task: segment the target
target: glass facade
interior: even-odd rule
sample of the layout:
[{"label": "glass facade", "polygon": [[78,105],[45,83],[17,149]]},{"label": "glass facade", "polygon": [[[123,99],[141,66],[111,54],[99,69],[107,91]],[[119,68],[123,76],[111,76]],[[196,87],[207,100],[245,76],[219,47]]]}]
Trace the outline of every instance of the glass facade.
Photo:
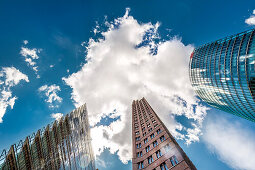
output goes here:
[{"label": "glass facade", "polygon": [[95,170],[95,162],[91,144],[90,132],[87,112],[86,105],[83,105],[64,117],[60,121],[56,121],[52,124],[39,130],[26,138],[23,142],[21,139],[18,143],[11,146],[8,152],[5,150],[2,151],[0,157],[0,170],[24,170],[37,169],[35,170],[48,169],[52,170],[59,169],[76,169]]},{"label": "glass facade", "polygon": [[191,55],[189,70],[190,80],[193,87],[198,96],[204,101],[213,106],[224,111],[226,111],[235,115],[255,122],[255,50],[255,28],[244,32],[221,39],[211,43],[209,43],[195,49]]}]

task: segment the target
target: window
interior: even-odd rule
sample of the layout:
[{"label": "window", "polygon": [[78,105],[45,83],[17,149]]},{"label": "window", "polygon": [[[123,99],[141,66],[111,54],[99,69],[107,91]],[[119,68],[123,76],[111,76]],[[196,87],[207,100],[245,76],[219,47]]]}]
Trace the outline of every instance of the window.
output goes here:
[{"label": "window", "polygon": [[150,133],[152,130],[152,128],[150,128],[149,131]]},{"label": "window", "polygon": [[165,139],[164,135],[160,137],[161,142],[163,142]]},{"label": "window", "polygon": [[148,141],[148,138],[145,138],[144,141],[145,145]]},{"label": "window", "polygon": [[139,141],[140,140],[140,136],[138,136],[137,138],[136,136],[136,141]]},{"label": "window", "polygon": [[158,125],[159,124],[155,124],[154,127],[156,128]]},{"label": "window", "polygon": [[142,151],[140,151],[140,157],[144,156],[142,155]]},{"label": "window", "polygon": [[140,152],[137,152],[137,157],[140,157]]},{"label": "window", "polygon": [[145,131],[145,127],[141,130],[144,131]]},{"label": "window", "polygon": [[145,148],[147,153],[148,152],[150,151],[150,146],[148,146]]},{"label": "window", "polygon": [[147,132],[143,133],[143,136],[147,135],[146,134],[146,133]]},{"label": "window", "polygon": [[168,152],[171,148],[169,144],[168,144],[164,146],[165,152]]},{"label": "window", "polygon": [[154,138],[154,133],[150,135],[151,139]]},{"label": "window", "polygon": [[178,164],[178,160],[177,160],[176,156],[172,156],[170,159],[172,166],[174,166]]},{"label": "window", "polygon": [[139,133],[139,131],[136,131],[135,134],[138,135]]},{"label": "window", "polygon": [[160,170],[168,170],[168,169],[165,162],[161,164],[160,165]]},{"label": "window", "polygon": [[157,158],[161,157],[162,155],[161,151],[159,150],[155,152],[157,153],[156,154]]},{"label": "window", "polygon": [[137,148],[141,148],[141,143],[137,144],[136,143]]},{"label": "window", "polygon": [[150,156],[146,159],[148,159],[148,164],[150,164],[154,161],[153,160],[152,156]]},{"label": "window", "polygon": [[158,135],[161,131],[161,129],[159,129],[155,132],[157,132]]},{"label": "window", "polygon": [[143,162],[144,161],[138,163],[138,169],[140,169],[144,168]]},{"label": "window", "polygon": [[157,140],[153,142],[153,147],[156,147],[158,144]]}]

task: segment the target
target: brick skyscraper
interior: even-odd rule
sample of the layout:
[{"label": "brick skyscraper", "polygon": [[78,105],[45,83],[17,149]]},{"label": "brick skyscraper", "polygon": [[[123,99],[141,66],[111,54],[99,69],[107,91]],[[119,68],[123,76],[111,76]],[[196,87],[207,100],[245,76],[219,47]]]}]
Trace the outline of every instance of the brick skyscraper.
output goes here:
[{"label": "brick skyscraper", "polygon": [[182,149],[178,144],[165,126],[154,111],[146,100],[143,98],[139,101],[133,101],[132,106],[132,133],[133,153],[132,166],[134,170],[142,169],[151,170],[196,170],[196,168]]}]

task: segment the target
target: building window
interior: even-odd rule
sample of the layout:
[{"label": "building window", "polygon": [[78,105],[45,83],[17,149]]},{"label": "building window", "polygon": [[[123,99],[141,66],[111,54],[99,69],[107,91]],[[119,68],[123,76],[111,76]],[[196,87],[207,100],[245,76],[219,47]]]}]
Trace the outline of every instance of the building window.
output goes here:
[{"label": "building window", "polygon": [[168,170],[168,169],[165,162],[161,164],[160,165],[160,170]]},{"label": "building window", "polygon": [[136,136],[136,141],[139,141],[140,140],[140,136],[138,136],[137,138]]},{"label": "building window", "polygon": [[144,168],[144,166],[143,162],[144,161],[138,163],[138,169],[140,169]]},{"label": "building window", "polygon": [[150,135],[151,139],[154,138],[154,133]]},{"label": "building window", "polygon": [[144,141],[145,145],[147,143],[148,139],[149,138],[145,138]]},{"label": "building window", "polygon": [[153,160],[152,156],[150,156],[146,159],[148,159],[148,164],[150,164],[154,161]]},{"label": "building window", "polygon": [[147,153],[148,152],[150,151],[150,146],[148,146],[145,148]]},{"label": "building window", "polygon": [[162,155],[161,150],[159,150],[155,152],[157,153],[156,154],[157,158],[161,157]]},{"label": "building window", "polygon": [[168,152],[171,148],[169,144],[168,144],[164,146],[165,152]]},{"label": "building window", "polygon": [[158,135],[161,131],[161,129],[159,129],[155,132],[157,132]]},{"label": "building window", "polygon": [[156,147],[158,144],[157,140],[153,142],[153,146]]},{"label": "building window", "polygon": [[140,157],[144,156],[142,155],[142,151],[140,151]]},{"label": "building window", "polygon": [[140,152],[137,152],[137,157],[141,156],[140,155]]},{"label": "building window", "polygon": [[176,156],[172,156],[170,159],[172,166],[174,166],[178,164],[178,161]]},{"label": "building window", "polygon": [[161,142],[163,142],[165,139],[164,135],[160,137]]},{"label": "building window", "polygon": [[139,135],[139,131],[136,131],[135,134],[138,135]]},{"label": "building window", "polygon": [[150,128],[149,131],[150,133],[152,130],[152,128]]},{"label": "building window", "polygon": [[137,144],[136,143],[137,148],[141,148],[141,143]]}]

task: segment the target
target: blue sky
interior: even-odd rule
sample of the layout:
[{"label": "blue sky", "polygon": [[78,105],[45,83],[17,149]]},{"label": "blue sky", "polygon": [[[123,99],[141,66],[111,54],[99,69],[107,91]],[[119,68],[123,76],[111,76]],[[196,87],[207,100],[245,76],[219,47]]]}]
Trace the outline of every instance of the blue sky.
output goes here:
[{"label": "blue sky", "polygon": [[[250,150],[254,149],[255,138],[254,123],[212,108],[205,103],[193,100],[195,97],[190,90],[184,93],[172,86],[166,87],[173,82],[169,80],[173,73],[168,72],[170,68],[160,69],[156,67],[150,68],[151,60],[145,60],[149,65],[144,65],[130,56],[135,55],[143,59],[141,52],[148,49],[153,50],[159,48],[158,59],[166,53],[172,57],[168,67],[175,66],[170,63],[180,63],[176,69],[180,72],[185,71],[188,55],[193,48],[229,35],[247,30],[255,27],[245,23],[245,19],[250,17],[255,6],[255,2],[251,0],[204,1],[200,0],[168,1],[145,0],[135,1],[96,1],[53,1],[12,1],[12,3],[5,1],[0,1],[0,52],[0,70],[4,73],[2,68],[16,68],[18,83],[11,85],[0,86],[0,90],[4,89],[16,97],[12,110],[9,105],[4,113],[3,121],[0,125],[0,149],[6,148],[20,139],[53,121],[51,114],[60,113],[66,114],[82,103],[86,102],[90,113],[91,124],[96,127],[91,132],[106,131],[109,139],[102,139],[103,144],[97,143],[95,148],[102,150],[96,152],[101,154],[98,158],[97,165],[99,169],[131,169],[131,164],[124,148],[131,146],[129,141],[121,141],[123,132],[128,132],[129,115],[132,100],[144,95],[173,132],[177,137],[179,143],[198,169],[216,170],[243,169],[249,169],[249,165],[238,166],[232,151],[236,145],[243,142],[237,138],[249,136],[246,142]],[[180,113],[186,111],[174,109],[182,106],[170,102],[162,105],[156,101],[167,101],[162,96],[162,88],[171,98],[172,90],[176,90],[178,95],[189,104],[197,106],[192,119],[187,118],[188,114]],[[133,70],[131,66],[116,67],[112,61],[116,61],[115,53],[119,53],[120,63],[127,60],[140,64],[142,69]],[[146,83],[140,81],[141,75],[154,76],[143,72],[148,68],[162,75],[156,78],[146,79]],[[200,132],[193,134],[200,139],[189,138],[187,128],[193,129],[191,123],[195,123]],[[133,77],[138,77],[129,81],[121,79],[126,76],[129,69]],[[139,39],[140,34],[146,35],[151,38],[148,42]],[[255,157],[243,147],[243,152],[236,151],[250,157]],[[228,144],[228,134],[232,134],[233,138],[236,142]],[[118,46],[112,41],[118,41],[122,46],[123,54],[118,50]],[[175,126],[182,124],[183,128],[176,131]],[[81,70],[92,70],[89,76]],[[173,49],[170,53],[161,44]],[[137,49],[129,47],[139,42]],[[180,82],[187,82],[184,75],[184,79],[176,79]],[[114,56],[106,60],[100,56]],[[85,66],[89,58],[92,66]],[[31,58],[31,52],[35,53],[38,57]],[[217,149],[222,147],[226,148],[223,153]],[[133,30],[128,26],[134,26],[137,30]],[[121,131],[111,130],[111,128],[121,129]],[[215,135],[215,140],[211,140],[211,135]],[[187,140],[192,140],[191,144],[187,145]],[[44,95],[49,90],[50,96]],[[132,83],[138,79],[140,83]],[[25,50],[22,56],[22,46]],[[144,58],[154,56],[149,54]],[[112,81],[115,87],[109,85]],[[199,112],[200,118],[195,117]],[[7,80],[2,76],[2,81]],[[141,29],[141,33],[135,31]],[[32,59],[26,61],[26,57]],[[97,96],[93,100],[92,95]],[[52,102],[48,99],[52,96]],[[211,129],[220,130],[215,132]],[[101,66],[96,69],[97,64]],[[177,37],[175,42],[173,37]],[[129,12],[125,9],[130,8]],[[155,85],[157,81],[159,85]],[[170,113],[174,118],[170,117]]]}]

